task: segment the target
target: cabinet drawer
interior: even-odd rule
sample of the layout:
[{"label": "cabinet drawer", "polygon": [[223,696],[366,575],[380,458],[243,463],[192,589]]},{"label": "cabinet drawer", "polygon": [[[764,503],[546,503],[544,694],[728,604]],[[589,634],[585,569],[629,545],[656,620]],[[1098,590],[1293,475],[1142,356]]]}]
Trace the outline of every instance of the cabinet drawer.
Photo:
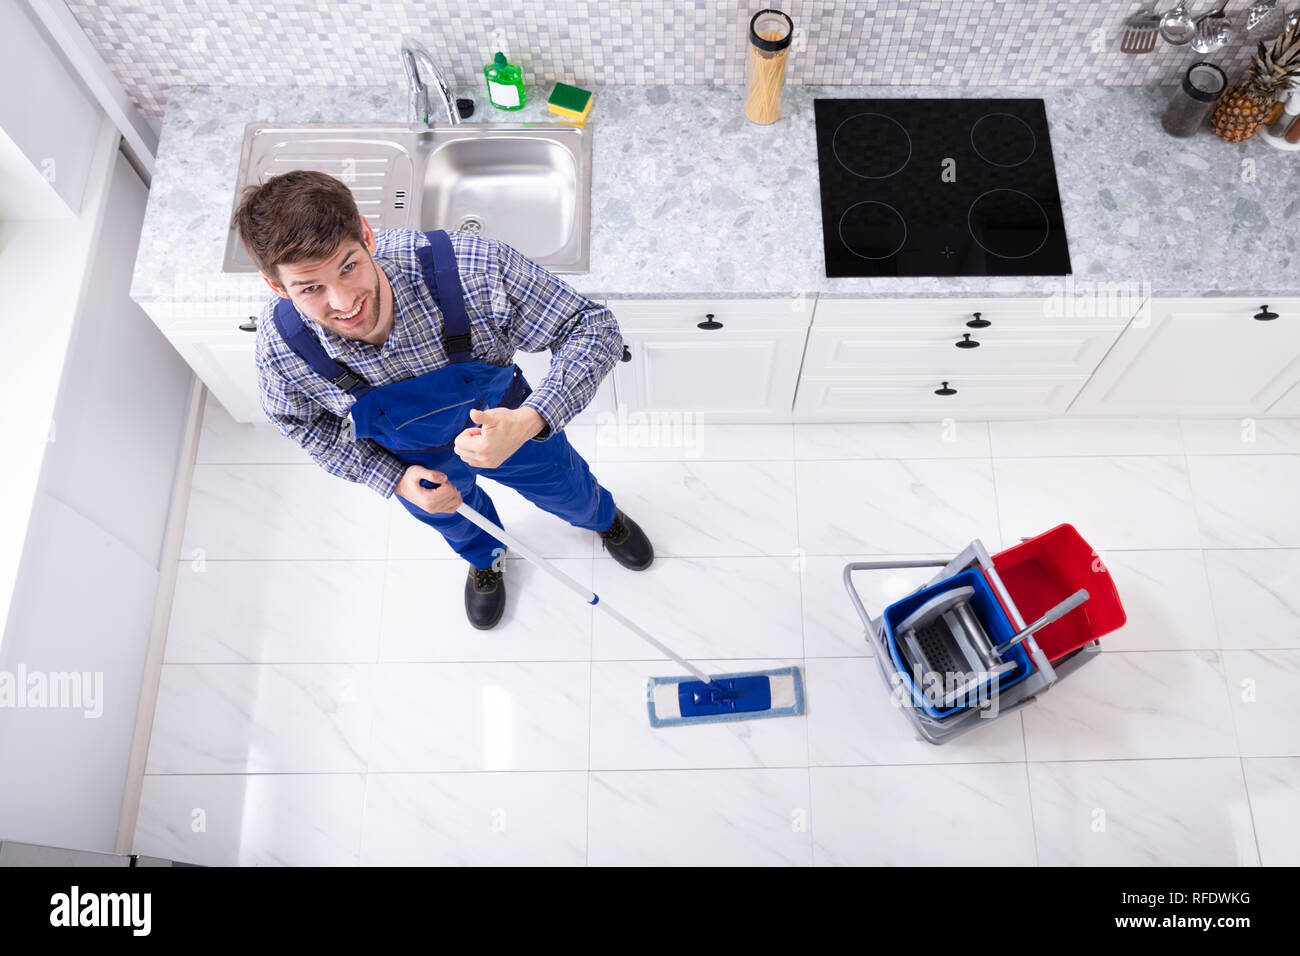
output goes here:
[{"label": "cabinet drawer", "polygon": [[1065,294],[1072,290],[1067,287],[1057,296],[1028,298],[894,299],[818,299],[813,327],[856,329],[867,328],[939,328],[977,332],[965,324],[975,319],[991,322],[984,330],[1011,328],[1043,330],[1067,327],[1124,326],[1139,309],[1142,299],[1135,291],[1116,290],[1113,295],[1098,287],[1096,295],[1071,298]]},{"label": "cabinet drawer", "polygon": [[[1054,329],[1002,328],[994,327],[957,332],[949,329],[917,328],[907,330],[870,328],[853,331],[812,328],[803,368],[805,376],[844,376],[859,373],[931,373],[940,368],[947,374],[977,371],[1007,371],[1045,375],[1088,375],[1096,368],[1119,334],[1120,329]],[[980,342],[975,348],[958,348],[956,342]]]},{"label": "cabinet drawer", "polygon": [[[806,328],[811,320],[815,302],[812,297],[783,297],[772,299],[733,300],[683,299],[649,300],[629,299],[625,300],[613,299],[606,302],[623,330],[681,330],[696,329],[700,323],[711,321],[721,324],[722,328],[767,329],[793,329]],[[700,336],[706,336],[710,330],[700,329]]]},{"label": "cabinet drawer", "polygon": [[[795,421],[885,420],[889,421],[938,420],[946,417],[969,418],[1015,418],[1059,415],[1064,411],[1086,380],[1086,376],[955,377],[942,380],[932,376],[897,376],[874,378],[818,378],[805,376],[800,382],[794,409]],[[936,395],[945,382],[956,394]]]}]

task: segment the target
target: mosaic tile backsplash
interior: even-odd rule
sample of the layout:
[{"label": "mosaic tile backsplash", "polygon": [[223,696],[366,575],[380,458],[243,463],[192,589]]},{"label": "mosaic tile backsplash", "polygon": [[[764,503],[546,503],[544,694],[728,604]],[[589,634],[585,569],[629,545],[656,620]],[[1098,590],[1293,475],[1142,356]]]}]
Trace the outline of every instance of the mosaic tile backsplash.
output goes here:
[{"label": "mosaic tile backsplash", "polygon": [[[452,83],[473,83],[498,48],[523,67],[526,83],[737,84],[743,82],[749,19],[764,3],[708,2],[704,0],[498,0],[482,11],[448,0],[283,0],[274,4],[242,0],[67,0],[68,6],[144,115],[159,120],[173,85],[404,85],[398,52],[400,36],[413,33],[429,47]],[[787,82],[815,84],[968,85],[1134,85],[1175,83],[1189,64],[1200,58],[1219,64],[1233,79],[1242,72],[1258,36],[1245,34],[1244,19],[1251,0],[1232,0],[1227,11],[1239,27],[1230,45],[1208,56],[1160,42],[1153,53],[1134,56],[1118,51],[1123,19],[1147,5],[1143,0],[916,0],[896,3],[784,0],[776,5],[791,16],[797,28],[788,61]],[[1197,15],[1218,5],[1211,0],[1188,4]],[[1173,6],[1173,0],[1158,0],[1160,11]]]}]

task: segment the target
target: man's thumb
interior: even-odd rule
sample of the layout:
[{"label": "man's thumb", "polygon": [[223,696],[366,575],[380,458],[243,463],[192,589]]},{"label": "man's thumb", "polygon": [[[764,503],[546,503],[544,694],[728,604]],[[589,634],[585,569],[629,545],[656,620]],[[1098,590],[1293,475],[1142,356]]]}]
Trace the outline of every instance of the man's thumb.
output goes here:
[{"label": "man's thumb", "polygon": [[498,411],[497,409],[482,409],[472,408],[469,413],[472,421],[477,424],[497,424],[496,420]]}]

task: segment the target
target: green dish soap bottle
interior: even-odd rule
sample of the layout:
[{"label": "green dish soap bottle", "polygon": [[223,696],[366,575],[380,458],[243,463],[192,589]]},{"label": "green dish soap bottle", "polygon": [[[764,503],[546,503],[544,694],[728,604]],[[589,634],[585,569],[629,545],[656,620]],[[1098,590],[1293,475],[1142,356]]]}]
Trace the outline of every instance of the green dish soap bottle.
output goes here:
[{"label": "green dish soap bottle", "polygon": [[503,52],[497,52],[492,63],[486,64],[484,71],[487,81],[489,99],[496,108],[512,111],[524,108],[526,97],[521,68],[509,63]]}]

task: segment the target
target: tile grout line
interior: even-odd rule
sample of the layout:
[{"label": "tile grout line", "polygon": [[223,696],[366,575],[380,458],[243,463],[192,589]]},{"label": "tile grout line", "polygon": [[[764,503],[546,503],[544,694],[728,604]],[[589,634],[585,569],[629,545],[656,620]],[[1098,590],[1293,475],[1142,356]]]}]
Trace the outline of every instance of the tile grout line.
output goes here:
[{"label": "tile grout line", "polygon": [[[1017,715],[1019,720],[1022,740],[1022,752],[1031,828],[1031,834],[1036,867],[1041,867],[1042,863],[1037,835],[1036,816],[1034,810],[1031,769],[1028,756],[1027,735],[1023,708]],[[1000,501],[997,484],[997,457],[994,453],[992,422],[984,422],[989,451],[990,470],[994,496],[995,516],[1000,550],[1011,546],[1004,540]]]},{"label": "tile grout line", "polygon": [[[611,767],[589,772],[580,766],[563,768],[381,770],[370,772],[355,770],[312,771],[204,771],[150,772],[144,776],[159,778],[337,776],[500,776],[506,774],[644,774],[705,772],[714,773],[808,770],[808,764],[727,765],[725,766],[653,766]],[[1300,760],[1300,753],[1245,757],[1230,753],[1172,756],[1138,756],[1037,760],[1006,759],[998,760],[932,761],[904,763],[841,763],[813,764],[812,769],[851,769],[860,770],[1000,766],[1115,764],[1129,764],[1184,761],[1238,761],[1246,759],[1284,761]]]},{"label": "tile grout line", "polygon": [[[1242,742],[1227,664],[1227,658],[1222,643],[1219,615],[1214,599],[1213,589],[1210,585],[1208,563],[1205,558],[1205,535],[1199,505],[1202,497],[1197,493],[1190,467],[1190,462],[1187,450],[1183,418],[1178,418],[1178,427],[1183,445],[1184,471],[1192,497],[1193,513],[1196,519],[1198,540],[1201,544],[1200,552],[1207,593],[1215,626],[1215,636],[1219,646],[1215,651],[1222,671],[1224,692],[1233,728],[1234,738],[1239,764],[1242,758]],[[1255,831],[1252,812],[1252,832],[1255,838],[1258,857],[1258,835]]]},{"label": "tile grout line", "polygon": [[[804,589],[807,556],[803,551],[802,533],[799,518],[800,490],[797,461],[793,465],[795,539],[798,552],[798,576],[800,611],[799,618],[801,641],[801,662],[805,679],[808,672],[807,642]],[[802,716],[805,730],[806,759],[805,776],[808,800],[807,814],[808,852],[808,866],[815,866],[814,816],[812,812],[812,773],[810,721],[807,712],[807,688],[805,680],[805,712]],[[794,429],[791,428],[792,452],[794,449]]]},{"label": "tile grout line", "polygon": [[[385,611],[388,603],[388,587],[390,571],[389,558],[395,514],[390,506],[386,514],[385,528],[384,557],[380,588],[380,608],[375,655],[367,680],[367,692],[373,702],[376,673],[383,662],[384,630]],[[367,738],[366,764],[363,782],[360,824],[358,830],[356,865],[361,867],[366,819],[366,809],[371,779],[370,763],[374,748],[375,722],[374,707],[367,707],[369,722]]]},{"label": "tile grout line", "polygon": [[[635,663],[664,664],[670,658],[638,657],[589,657],[508,659],[503,658],[467,659],[386,659],[373,662],[350,660],[183,661],[167,661],[165,667],[263,666],[268,667],[295,666],[358,666],[370,664],[384,665],[453,666],[457,665],[474,666],[514,664],[568,664],[589,662],[630,664]],[[1159,654],[1238,653],[1280,653],[1300,651],[1298,646],[1249,648],[1187,647],[1119,649],[1107,652],[1113,655]],[[847,654],[842,653],[798,658],[782,655],[756,655],[691,657],[692,660],[708,660],[717,662],[774,660],[855,661],[876,659],[872,654]]]},{"label": "tile grout line", "polygon": [[364,833],[366,822],[366,809],[371,776],[369,769],[369,761],[367,757],[367,770],[362,776],[362,796],[360,812],[361,818],[358,830],[356,861],[358,867],[363,866],[362,855],[364,844]]},{"label": "tile grout line", "polygon": [[[204,556],[206,564],[291,562],[306,563],[356,563],[390,561],[421,562],[449,562],[461,560],[457,557],[327,558],[288,556],[266,557],[218,557]],[[1105,551],[1147,553],[1174,551],[1242,552],[1300,551],[1300,541],[1293,545],[1251,546],[1221,546],[1209,547],[1199,544],[1193,547],[1181,546],[1159,547],[1106,547]],[[779,558],[789,555],[776,553],[686,554],[666,553],[655,557],[690,560],[707,559]],[[943,557],[937,552],[866,552],[866,557],[928,558]],[[809,557],[863,557],[863,552],[808,552]],[[591,555],[542,555],[552,561],[576,561],[592,557]],[[518,556],[508,556],[507,561],[511,562],[527,560]],[[609,556],[595,556],[595,560],[614,561]],[[179,560],[177,564],[190,564],[191,560]]]},{"label": "tile grout line", "polygon": [[1039,850],[1032,787],[1032,777],[1030,763],[1027,752],[1027,734],[1023,708],[1018,715],[1020,719],[1022,738],[1022,750],[1024,758],[1031,824],[1031,834],[1033,838],[1036,868],[1042,866],[1041,856]]},{"label": "tile grout line", "polygon": [[1258,829],[1255,819],[1252,796],[1244,764],[1245,757],[1239,755],[1238,762],[1246,797],[1247,808],[1250,818],[1258,865],[1261,867],[1265,866]]},{"label": "tile grout line", "polygon": [[1007,546],[1003,539],[1000,499],[998,492],[997,479],[997,462],[996,457],[993,453],[993,440],[991,424],[985,420],[985,436],[987,440],[989,449],[988,460],[990,467],[990,476],[993,492],[996,529],[998,536],[999,551]]},{"label": "tile grout line", "polygon": [[[588,675],[589,679],[588,694],[588,744],[585,779],[586,804],[585,809],[584,852],[584,866],[590,867],[590,849],[592,840],[590,819],[592,772],[592,752],[594,728],[594,679],[595,607],[590,607],[588,611]],[[590,575],[589,579],[592,592],[595,593],[595,561],[594,556],[591,560]]]}]

